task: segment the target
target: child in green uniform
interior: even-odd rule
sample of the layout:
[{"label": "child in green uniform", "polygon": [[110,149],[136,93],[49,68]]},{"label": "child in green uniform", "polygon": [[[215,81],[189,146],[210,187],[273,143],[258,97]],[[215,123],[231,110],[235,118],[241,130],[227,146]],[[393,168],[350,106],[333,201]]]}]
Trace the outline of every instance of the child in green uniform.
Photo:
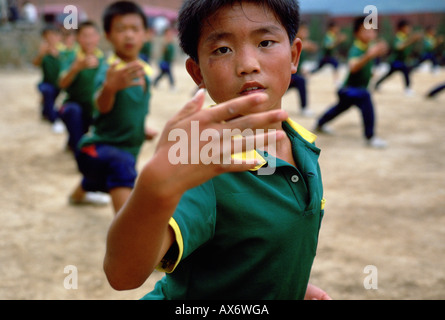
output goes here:
[{"label": "child in green uniform", "polygon": [[167,29],[166,28],[164,37],[165,41],[163,53],[161,60],[159,65],[160,71],[159,75],[155,79],[153,85],[156,87],[158,83],[164,76],[168,76],[170,84],[170,87],[173,91],[175,88],[175,82],[174,77],[172,73],[172,65],[174,61],[175,54],[174,35],[174,29],[171,27]]},{"label": "child in green uniform", "polygon": [[334,69],[334,81],[337,82],[338,78],[338,68],[339,64],[336,55],[336,51],[339,45],[346,40],[345,35],[341,33],[338,25],[333,21],[329,23],[327,31],[323,41],[322,56],[319,62],[317,67],[311,73],[315,73],[321,70],[326,64],[330,64]]},{"label": "child in green uniform", "polygon": [[67,95],[63,104],[59,112],[61,118],[65,124],[69,135],[68,142],[69,149],[75,152],[80,139],[88,130],[92,122],[94,83],[95,77],[104,58],[102,51],[97,47],[100,39],[100,34],[94,22],[87,21],[80,24],[78,29],[76,38],[79,45],[79,49],[66,56],[63,62],[62,71],[59,82],[61,88],[65,90]]},{"label": "child in green uniform", "polygon": [[314,113],[307,107],[308,102],[307,93],[307,77],[306,79],[307,72],[303,70],[302,66],[305,61],[308,54],[314,52],[319,48],[316,44],[309,39],[309,29],[305,23],[301,23],[297,36],[302,42],[302,51],[300,55],[299,67],[296,74],[292,74],[291,81],[289,86],[289,90],[294,88],[298,91],[300,98],[300,111],[301,115],[308,117],[312,117]]},{"label": "child in green uniform", "polygon": [[42,71],[42,79],[38,86],[38,88],[42,96],[42,108],[41,113],[43,118],[49,121],[50,123],[55,124],[58,117],[55,102],[60,92],[58,81],[61,66],[60,65],[61,35],[59,29],[52,25],[47,25],[42,32],[42,42],[38,54],[33,60],[33,64],[40,67]]},{"label": "child in green uniform", "polygon": [[[203,108],[205,97],[203,89],[177,114],[168,121],[152,159],[145,166],[129,199],[115,218],[108,233],[104,269],[110,283],[114,288],[122,290],[140,287],[157,266],[168,273],[145,298],[150,299],[304,299],[326,299],[330,297],[323,291],[307,283],[317,247],[319,229],[324,211],[323,189],[318,161],[320,151],[315,145],[316,136],[288,118],[286,112],[281,109],[282,99],[287,90],[292,73],[296,73],[302,42],[297,38],[299,10],[295,0],[251,1],[186,0],[179,15],[180,44],[189,57],[185,66],[196,84],[206,89],[217,105],[211,108]],[[254,135],[240,138],[243,145],[253,141],[266,140],[273,143],[257,149],[246,148],[242,161],[221,162],[216,161],[206,164],[202,161],[193,162],[193,157],[206,152],[203,135],[211,134],[216,147],[222,144],[227,130],[235,131],[250,129]],[[192,161],[186,158],[183,164],[175,164],[170,160],[177,146],[173,134],[186,135]],[[224,148],[214,154],[213,160],[227,157]]]},{"label": "child in green uniform", "polygon": [[113,45],[114,53],[101,67],[96,77],[94,87],[96,87],[94,124],[89,133],[83,136],[80,142],[76,157],[79,169],[83,176],[82,182],[69,197],[73,203],[84,203],[87,192],[105,192],[110,194],[115,212],[119,210],[132,190],[136,177],[136,162],[141,146],[146,138],[145,119],[147,115],[150,96],[150,85],[149,76],[151,72],[149,65],[139,58],[139,53],[144,41],[145,33],[147,26],[144,14],[140,7],[131,2],[120,1],[112,4],[105,11],[103,21],[107,39]]},{"label": "child in green uniform", "polygon": [[406,20],[400,20],[397,26],[397,30],[396,37],[394,43],[393,52],[390,58],[390,68],[387,73],[382,76],[375,84],[375,90],[379,90],[380,85],[387,79],[396,71],[402,72],[405,80],[405,93],[410,96],[413,93],[410,87],[411,83],[410,78],[410,73],[412,68],[408,65],[408,59],[412,51],[412,45],[416,42],[421,39],[422,35],[418,33],[411,35],[412,28],[410,23]]},{"label": "child in green uniform", "polygon": [[386,146],[386,142],[375,136],[375,119],[374,108],[368,88],[369,83],[372,76],[372,70],[374,59],[383,55],[387,50],[387,46],[385,42],[372,43],[375,39],[377,34],[374,29],[366,29],[364,26],[364,18],[358,18],[354,23],[354,33],[355,37],[353,45],[349,52],[349,74],[343,86],[338,92],[339,102],[328,110],[317,122],[316,130],[320,132],[329,132],[330,130],[325,127],[327,123],[331,121],[345,111],[349,109],[352,105],[356,105],[360,110],[362,115],[364,128],[364,134],[367,145],[378,148],[382,148]]},{"label": "child in green uniform", "polygon": [[419,60],[413,68],[417,67],[421,64],[426,61],[430,61],[432,65],[432,72],[438,72],[439,63],[437,58],[438,54],[437,50],[439,46],[443,41],[443,37],[436,37],[436,29],[432,26],[428,26],[425,31],[423,39],[423,44],[422,53]]},{"label": "child in green uniform", "polygon": [[153,51],[153,42],[154,32],[153,28],[148,28],[146,34],[146,38],[143,46],[141,50],[139,55],[141,59],[150,64],[151,62],[152,55]]}]

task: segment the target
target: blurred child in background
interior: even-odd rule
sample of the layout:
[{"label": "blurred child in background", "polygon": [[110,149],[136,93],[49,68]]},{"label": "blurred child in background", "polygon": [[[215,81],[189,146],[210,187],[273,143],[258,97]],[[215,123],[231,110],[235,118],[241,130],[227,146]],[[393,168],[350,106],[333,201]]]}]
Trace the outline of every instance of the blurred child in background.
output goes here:
[{"label": "blurred child in background", "polygon": [[82,181],[70,196],[70,203],[75,204],[92,203],[88,195],[94,192],[105,192],[110,194],[115,212],[119,210],[131,192],[137,176],[136,167],[136,161],[144,140],[149,136],[145,127],[145,120],[148,113],[148,106],[151,95],[149,75],[152,71],[149,65],[139,58],[139,54],[144,42],[147,25],[145,16],[140,7],[131,2],[121,1],[112,4],[106,9],[103,18],[104,29],[108,40],[113,47],[114,53],[101,67],[93,87],[96,92],[95,97],[95,107],[94,124],[89,133],[82,137],[76,156],[78,167],[83,176]]},{"label": "blurred child in background", "polygon": [[387,79],[395,72],[400,72],[403,74],[405,82],[405,95],[412,95],[413,93],[411,88],[410,73],[411,69],[408,63],[408,59],[411,55],[413,44],[421,39],[422,35],[419,33],[412,34],[412,27],[409,21],[403,19],[398,22],[396,35],[393,48],[393,52],[390,58],[390,68],[387,73],[382,76],[375,84],[375,91],[379,90],[380,85]]},{"label": "blurred child in background", "polygon": [[42,41],[37,56],[33,59],[33,64],[40,67],[42,71],[42,80],[38,85],[38,89],[42,96],[42,108],[41,110],[42,118],[49,121],[53,126],[53,132],[61,132],[63,128],[58,120],[58,114],[55,102],[60,92],[60,89],[58,83],[58,79],[61,67],[60,65],[61,35],[60,31],[55,25],[47,25],[42,32]]},{"label": "blurred child in background", "polygon": [[355,104],[360,110],[362,115],[364,130],[365,141],[368,146],[376,148],[382,148],[386,147],[387,143],[375,135],[375,115],[374,108],[370,93],[367,89],[371,78],[374,59],[385,54],[388,49],[386,43],[382,41],[373,43],[377,36],[376,30],[372,29],[366,29],[364,25],[364,17],[360,17],[355,20],[354,25],[354,41],[349,53],[348,61],[349,69],[349,73],[343,87],[338,91],[339,100],[337,104],[329,109],[318,121],[316,127],[316,131],[324,133],[331,133],[330,129],[325,126],[330,121],[331,121]]},{"label": "blurred child in background", "polygon": [[334,82],[337,83],[338,81],[338,67],[339,63],[336,57],[336,50],[340,44],[346,40],[346,36],[340,32],[340,27],[333,21],[328,24],[328,29],[324,38],[322,50],[322,56],[319,62],[317,67],[311,73],[315,73],[322,69],[326,64],[330,64],[334,69]]},{"label": "blurred child in background", "polygon": [[439,65],[438,58],[438,54],[437,50],[439,46],[443,41],[443,37],[436,37],[436,30],[433,26],[429,26],[425,29],[425,33],[423,38],[423,42],[422,53],[419,60],[415,66],[416,68],[421,64],[426,61],[430,61],[432,65],[432,71],[437,74]]},{"label": "blurred child in background", "polygon": [[104,55],[98,47],[100,36],[98,29],[93,21],[87,21],[80,24],[77,30],[76,38],[80,49],[63,61],[62,71],[59,83],[61,88],[65,89],[67,96],[60,110],[60,116],[66,126],[69,135],[68,142],[68,148],[75,153],[78,143],[83,135],[87,132],[92,122],[93,106],[94,80],[98,70],[104,59]]},{"label": "blurred child in background", "polygon": [[172,65],[174,61],[175,55],[175,46],[174,44],[175,32],[174,28],[170,27],[165,30],[164,39],[164,47],[162,57],[159,65],[160,69],[160,73],[159,74],[154,81],[153,85],[156,87],[158,83],[164,76],[168,76],[171,90],[174,91],[175,89],[175,82],[174,77],[172,73]]},{"label": "blurred child in background", "polygon": [[149,27],[146,32],[146,38],[143,46],[140,53],[140,58],[146,62],[150,64],[153,51],[153,38],[155,34],[153,28]]},{"label": "blurred child in background", "polygon": [[318,46],[313,42],[309,38],[309,30],[306,23],[302,22],[298,32],[297,37],[301,39],[302,43],[302,51],[300,57],[297,73],[291,75],[291,80],[288,91],[293,88],[297,90],[299,94],[300,100],[300,110],[302,116],[311,117],[315,114],[307,107],[308,100],[307,95],[307,81],[306,77],[308,73],[303,67],[304,62],[307,57],[308,52],[311,53],[318,51]]}]

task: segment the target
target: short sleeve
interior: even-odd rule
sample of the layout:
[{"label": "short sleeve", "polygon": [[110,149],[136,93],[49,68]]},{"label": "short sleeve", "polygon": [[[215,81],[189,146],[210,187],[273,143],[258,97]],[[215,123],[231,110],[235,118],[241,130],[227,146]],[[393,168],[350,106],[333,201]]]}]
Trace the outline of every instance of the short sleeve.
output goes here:
[{"label": "short sleeve", "polygon": [[[213,183],[211,180],[203,184],[187,191],[182,197],[170,222],[170,226],[174,230],[176,242],[173,249],[172,248],[156,269],[169,273],[173,272],[180,262],[189,256],[196,250],[204,244],[213,238],[215,232],[216,218],[216,199],[214,191]],[[174,252],[173,255],[170,251]]]}]

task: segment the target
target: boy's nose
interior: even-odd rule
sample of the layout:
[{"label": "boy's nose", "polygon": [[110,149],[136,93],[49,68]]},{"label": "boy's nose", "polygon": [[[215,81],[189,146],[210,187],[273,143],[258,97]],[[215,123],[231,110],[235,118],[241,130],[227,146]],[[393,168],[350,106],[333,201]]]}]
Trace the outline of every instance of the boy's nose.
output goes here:
[{"label": "boy's nose", "polygon": [[236,71],[238,76],[241,76],[254,73],[259,73],[260,71],[260,65],[255,53],[254,50],[244,50],[238,54],[236,58],[237,58],[237,69]]}]

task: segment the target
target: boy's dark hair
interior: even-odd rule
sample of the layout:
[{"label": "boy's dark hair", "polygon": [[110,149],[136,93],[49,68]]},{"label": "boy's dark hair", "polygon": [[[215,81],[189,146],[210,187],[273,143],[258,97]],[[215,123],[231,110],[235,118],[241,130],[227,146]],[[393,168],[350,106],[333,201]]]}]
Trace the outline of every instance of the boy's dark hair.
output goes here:
[{"label": "boy's dark hair", "polygon": [[397,30],[399,30],[405,27],[405,26],[409,26],[411,25],[409,21],[405,19],[403,19],[399,21],[397,25]]},{"label": "boy's dark hair", "polygon": [[364,16],[360,16],[355,19],[353,25],[353,33],[357,33],[364,24],[366,17]]},{"label": "boy's dark hair", "polygon": [[242,2],[249,2],[264,6],[265,8],[269,8],[276,16],[288,33],[289,39],[292,44],[299,29],[299,6],[297,0],[209,0],[185,0],[179,13],[178,24],[179,37],[180,45],[184,52],[191,57],[194,61],[198,62],[198,58],[197,49],[202,27],[206,19],[215,13],[220,9],[226,6],[233,6],[237,4],[242,5]]},{"label": "boy's dark hair", "polygon": [[140,6],[133,2],[129,1],[118,1],[113,3],[105,9],[102,19],[103,21],[103,27],[105,32],[108,33],[111,31],[111,27],[113,19],[117,16],[120,16],[130,14],[135,14],[139,15],[142,19],[144,24],[144,28],[147,29],[148,25],[147,18]]},{"label": "boy's dark hair", "polygon": [[94,21],[88,20],[79,24],[77,31],[76,29],[76,34],[79,34],[83,29],[88,27],[92,27],[99,31],[99,29],[97,25]]},{"label": "boy's dark hair", "polygon": [[62,31],[54,24],[46,24],[43,28],[41,32],[42,37],[43,36],[49,32],[61,33],[60,32]]}]

